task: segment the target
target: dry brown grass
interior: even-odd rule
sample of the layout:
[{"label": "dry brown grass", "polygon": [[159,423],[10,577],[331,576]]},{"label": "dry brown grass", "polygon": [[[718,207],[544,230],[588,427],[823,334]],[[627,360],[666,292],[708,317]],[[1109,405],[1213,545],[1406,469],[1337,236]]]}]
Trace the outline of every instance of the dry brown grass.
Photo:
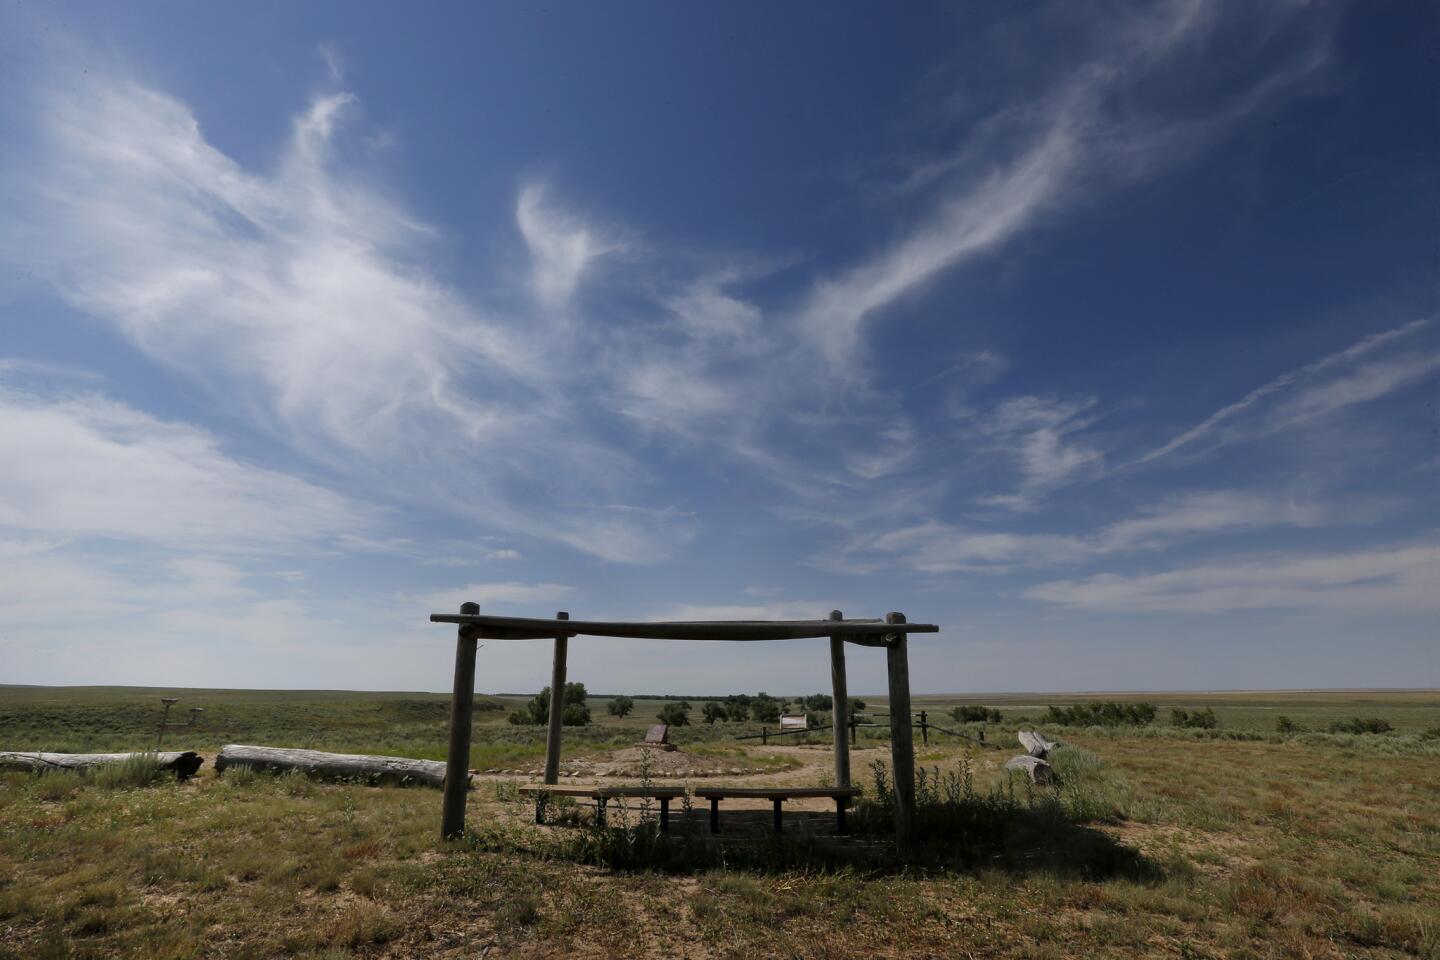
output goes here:
[{"label": "dry brown grass", "polygon": [[[0,777],[0,957],[647,957],[1317,957],[1440,957],[1440,760],[1434,752],[1379,752],[1358,738],[1288,742],[1167,739],[1094,732],[1071,737],[1104,759],[1121,820],[1095,828],[1144,855],[1154,874],[1089,880],[1072,873],[984,866],[915,874],[828,870],[761,872],[718,869],[683,875],[611,872],[542,854],[549,839],[575,835],[574,827],[534,828],[528,807],[500,798],[488,783],[473,793],[470,822],[492,835],[488,844],[437,842],[439,795],[433,791],[318,784],[295,778],[218,779],[208,772],[193,782],[113,787],[69,777]],[[951,768],[968,750],[955,742],[930,744],[925,762]],[[791,779],[818,771],[828,755],[814,750],[816,764],[774,776]],[[994,777],[994,753],[978,757],[979,779]]]}]

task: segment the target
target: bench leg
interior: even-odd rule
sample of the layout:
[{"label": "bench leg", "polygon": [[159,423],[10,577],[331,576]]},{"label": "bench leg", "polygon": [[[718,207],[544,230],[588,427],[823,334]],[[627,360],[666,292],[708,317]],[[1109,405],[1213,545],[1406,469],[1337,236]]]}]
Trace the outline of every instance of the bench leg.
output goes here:
[{"label": "bench leg", "polygon": [[782,823],[782,800],[777,798],[773,800],[774,818],[774,829],[777,833],[782,832],[783,828]]},{"label": "bench leg", "polygon": [[596,797],[596,820],[597,826],[604,827],[606,824],[606,815],[607,799],[604,797]]},{"label": "bench leg", "polygon": [[666,797],[661,797],[659,801],[660,803],[660,831],[668,831],[669,827],[669,808],[670,798]]},{"label": "bench leg", "polygon": [[719,798],[710,798],[710,829],[712,833],[716,833],[720,832],[719,806]]},{"label": "bench leg", "polygon": [[843,798],[836,798],[836,812],[837,834],[845,834],[847,831],[846,814],[847,800]]}]

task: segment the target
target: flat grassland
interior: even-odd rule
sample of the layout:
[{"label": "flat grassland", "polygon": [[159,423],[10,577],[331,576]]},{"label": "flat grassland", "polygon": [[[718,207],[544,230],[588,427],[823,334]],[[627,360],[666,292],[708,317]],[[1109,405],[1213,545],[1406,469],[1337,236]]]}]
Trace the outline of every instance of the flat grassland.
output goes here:
[{"label": "flat grassland", "polygon": [[[906,868],[873,851],[889,847],[882,835],[830,838],[823,806],[787,816],[787,840],[773,840],[737,803],[720,841],[704,833],[704,810],[677,810],[668,848],[636,822],[645,811],[630,808],[608,834],[586,825],[585,809],[561,806],[559,825],[538,827],[514,790],[543,757],[543,730],[504,722],[521,698],[480,698],[472,767],[483,771],[469,802],[470,837],[459,842],[438,841],[439,792],[204,771],[188,783],[121,776],[0,774],[0,957],[748,957],[1167,956],[1440,957],[1440,697],[1437,691],[1283,692],[915,697],[932,722],[975,736],[979,727],[948,718],[962,702],[999,708],[1004,719],[986,727],[988,747],[938,731],[916,742],[918,762],[953,787],[968,776],[978,798],[953,825],[964,837],[934,839],[955,849]],[[240,742],[443,758],[449,697],[414,693],[0,687],[0,748],[78,752],[151,748],[161,695],[180,696],[172,720],[204,706],[200,727],[167,733],[167,746],[213,755],[224,742]],[[700,725],[676,731],[682,750],[713,765],[711,783],[818,783],[830,771],[829,732],[762,744],[734,739],[758,725]],[[1000,771],[1021,726],[1036,726],[1074,750],[1063,823],[1031,817],[1037,798]],[[635,743],[662,703],[638,698],[634,716],[616,720],[595,697],[591,728],[566,728],[566,758],[597,758]],[[1158,720],[1144,727],[1057,727],[1038,722],[1046,708],[1097,699],[1155,702]],[[886,729],[861,728],[853,769],[873,799],[872,760],[888,760]],[[1214,709],[1218,730],[1170,727],[1170,708]],[[1387,720],[1388,734],[1330,733],[1331,722],[1359,717]],[[1280,715],[1299,729],[1277,734]]]}]

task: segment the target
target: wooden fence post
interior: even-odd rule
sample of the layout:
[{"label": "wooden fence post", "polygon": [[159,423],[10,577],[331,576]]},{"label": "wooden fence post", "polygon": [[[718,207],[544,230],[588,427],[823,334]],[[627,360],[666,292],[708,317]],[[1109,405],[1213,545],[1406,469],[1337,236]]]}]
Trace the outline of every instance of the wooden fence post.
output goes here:
[{"label": "wooden fence post", "polygon": [[[457,627],[457,642],[449,741],[443,799],[441,834],[444,840],[461,836],[464,831],[467,793],[469,784],[469,760],[471,740],[477,641],[469,625],[461,624]],[[479,614],[479,604],[467,602],[460,606],[461,615]]]},{"label": "wooden fence post", "polygon": [[[913,838],[915,790],[915,775],[907,647],[907,634],[895,633],[887,648],[887,669],[888,675],[894,798],[894,813],[897,842],[902,848],[908,846]],[[886,615],[886,623],[898,624],[907,622],[904,614],[893,612]]]},{"label": "wooden fence post", "polygon": [[762,726],[762,745],[768,744],[768,727]]},{"label": "wooden fence post", "polygon": [[922,710],[919,715],[920,717],[920,726],[922,733],[922,745],[928,745],[928,729],[927,710]]},{"label": "wooden fence post", "polygon": [[[544,771],[544,784],[557,784],[559,772],[566,677],[566,663],[568,639],[565,635],[556,635],[554,642],[554,653],[548,723],[546,757]],[[569,620],[569,612],[561,611],[556,614],[556,620]]]},{"label": "wooden fence post", "polygon": [[[829,637],[832,678],[832,724],[835,778],[836,786],[843,788],[851,786],[851,771],[847,728],[850,724],[844,645],[843,638],[836,636]],[[843,620],[843,614],[836,609],[829,614],[830,620]]]}]

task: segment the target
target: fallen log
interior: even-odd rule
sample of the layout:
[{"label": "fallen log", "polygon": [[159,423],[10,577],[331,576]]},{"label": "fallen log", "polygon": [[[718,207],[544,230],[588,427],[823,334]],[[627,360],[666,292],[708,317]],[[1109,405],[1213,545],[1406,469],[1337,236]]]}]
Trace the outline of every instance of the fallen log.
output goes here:
[{"label": "fallen log", "polygon": [[36,772],[63,771],[83,771],[103,765],[127,762],[141,758],[153,758],[159,768],[175,772],[178,779],[186,779],[193,775],[204,762],[204,758],[192,751],[152,753],[141,752],[96,754],[76,754],[37,752],[0,752],[0,769],[21,770]]},{"label": "fallen log", "polygon": [[446,764],[442,762],[389,756],[339,754],[312,750],[231,744],[224,746],[215,762],[215,768],[219,774],[231,767],[247,767],[258,771],[273,772],[298,771],[316,779],[358,781],[374,784],[420,784],[439,788],[444,784]]},{"label": "fallen log", "polygon": [[1004,764],[1004,769],[1011,771],[1024,771],[1032,783],[1045,786],[1055,784],[1057,778],[1052,767],[1046,760],[1028,755],[1019,755],[1012,758]]},{"label": "fallen log", "polygon": [[1018,739],[1030,756],[1042,759],[1046,758],[1049,752],[1060,745],[1047,740],[1041,735],[1035,732],[1022,730],[1018,732]]}]

